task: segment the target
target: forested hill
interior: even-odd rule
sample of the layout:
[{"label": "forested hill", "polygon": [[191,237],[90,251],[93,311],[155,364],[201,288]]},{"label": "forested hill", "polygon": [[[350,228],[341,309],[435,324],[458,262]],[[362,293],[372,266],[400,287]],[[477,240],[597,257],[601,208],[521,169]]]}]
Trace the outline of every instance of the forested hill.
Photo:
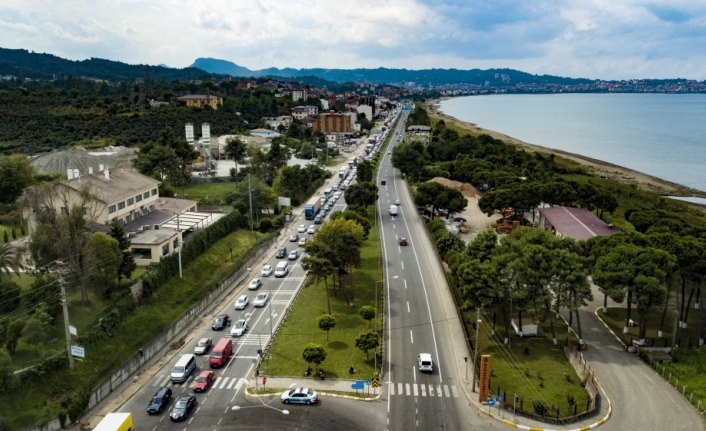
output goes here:
[{"label": "forested hill", "polygon": [[29,52],[23,49],[10,49],[0,48],[0,75],[15,75],[23,78],[40,79],[51,79],[61,76],[83,76],[113,81],[133,80],[139,78],[157,80],[170,81],[198,78],[210,73],[193,67],[181,69],[148,65],[130,65],[125,63],[103,59],[94,58],[78,61],[67,60],[51,54]]}]

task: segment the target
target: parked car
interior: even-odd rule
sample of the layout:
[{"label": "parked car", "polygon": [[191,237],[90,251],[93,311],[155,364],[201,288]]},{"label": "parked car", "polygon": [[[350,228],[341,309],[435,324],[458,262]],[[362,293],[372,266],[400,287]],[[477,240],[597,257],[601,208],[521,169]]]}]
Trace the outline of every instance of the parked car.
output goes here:
[{"label": "parked car", "polygon": [[211,347],[212,345],[212,340],[209,338],[201,338],[197,343],[194,350],[194,354],[199,355],[203,355],[207,353]]},{"label": "parked car", "polygon": [[237,310],[242,310],[246,308],[249,302],[247,295],[241,295],[241,296],[237,298],[234,304],[234,308]]},{"label": "parked car", "polygon": [[300,387],[293,389],[284,391],[280,397],[283,403],[287,404],[291,403],[312,404],[318,401],[317,393],[313,389]]},{"label": "parked car", "polygon": [[254,278],[249,282],[248,287],[248,289],[251,290],[256,290],[260,288],[262,284],[261,280],[258,278]]},{"label": "parked car", "polygon": [[298,242],[299,238],[299,235],[295,233],[296,234],[292,234],[289,239],[290,242]]},{"label": "parked car", "polygon": [[196,378],[192,386],[193,392],[203,392],[207,390],[213,382],[215,375],[214,371],[202,371]]},{"label": "parked car", "polygon": [[307,226],[304,224],[300,224],[298,227],[297,231],[298,233],[302,233],[306,232]]},{"label": "parked car", "polygon": [[299,255],[299,254],[298,250],[295,249],[290,252],[288,256],[288,260],[294,260],[298,259]]},{"label": "parked car", "polygon": [[147,408],[147,412],[150,414],[157,414],[161,413],[168,404],[171,399],[172,393],[172,389],[168,387],[160,387],[150,401]]},{"label": "parked car", "polygon": [[286,258],[287,256],[287,249],[286,247],[282,247],[278,249],[276,253],[276,258],[281,259]]},{"label": "parked car", "polygon": [[406,238],[404,237],[400,237],[399,240],[399,245],[402,246],[407,246],[408,244],[408,242]]},{"label": "parked car", "polygon": [[273,269],[272,265],[270,265],[268,264],[263,267],[261,271],[261,276],[266,277],[270,276],[272,273]]},{"label": "parked car", "polygon": [[173,421],[182,421],[188,418],[192,411],[196,405],[196,396],[189,394],[184,394],[177,398],[173,408],[170,414],[170,419]]},{"label": "parked car", "polygon": [[232,328],[230,333],[232,338],[233,337],[238,337],[242,336],[246,332],[248,328],[247,321],[244,319],[238,319],[234,324]]},{"label": "parked car", "polygon": [[260,292],[256,297],[253,303],[254,307],[264,307],[268,301],[269,295],[267,292]]},{"label": "parked car", "polygon": [[225,314],[222,314],[217,316],[214,320],[212,324],[212,329],[215,330],[221,330],[230,325],[230,319],[229,315]]},{"label": "parked car", "polygon": [[314,225],[310,225],[307,230],[307,234],[314,234],[316,231],[316,226]]}]

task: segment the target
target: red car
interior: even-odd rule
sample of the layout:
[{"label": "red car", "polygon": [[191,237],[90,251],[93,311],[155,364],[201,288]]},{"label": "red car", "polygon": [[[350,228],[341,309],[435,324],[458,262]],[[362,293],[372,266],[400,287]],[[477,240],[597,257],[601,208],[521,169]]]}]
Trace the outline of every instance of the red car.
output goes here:
[{"label": "red car", "polygon": [[192,384],[192,389],[196,392],[203,392],[207,390],[210,386],[214,379],[215,375],[214,371],[202,371],[196,378],[193,385]]},{"label": "red car", "polygon": [[407,239],[404,237],[400,237],[399,240],[399,245],[402,246],[407,246],[408,244]]}]

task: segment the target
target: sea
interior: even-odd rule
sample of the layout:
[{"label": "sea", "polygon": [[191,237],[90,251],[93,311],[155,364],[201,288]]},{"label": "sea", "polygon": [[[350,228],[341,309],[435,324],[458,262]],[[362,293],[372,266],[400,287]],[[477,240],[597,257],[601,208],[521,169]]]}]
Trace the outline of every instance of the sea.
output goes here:
[{"label": "sea", "polygon": [[[456,97],[440,101],[439,110],[462,121],[473,123],[482,128],[492,130],[529,143],[585,156],[622,166],[695,189],[706,192],[706,94],[668,94],[623,93],[617,94],[492,95]],[[689,200],[706,205],[706,199],[695,198]]]}]

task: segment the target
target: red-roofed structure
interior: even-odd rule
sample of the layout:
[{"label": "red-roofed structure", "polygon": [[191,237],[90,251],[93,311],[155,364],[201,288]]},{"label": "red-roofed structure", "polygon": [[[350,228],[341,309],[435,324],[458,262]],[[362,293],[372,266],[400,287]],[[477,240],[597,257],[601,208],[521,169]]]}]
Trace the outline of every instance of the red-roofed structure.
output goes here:
[{"label": "red-roofed structure", "polygon": [[617,233],[618,232],[587,209],[582,208],[560,207],[539,208],[540,216],[539,226],[543,228],[554,230],[559,236],[572,238],[578,240],[585,240],[597,236],[605,236]]}]

